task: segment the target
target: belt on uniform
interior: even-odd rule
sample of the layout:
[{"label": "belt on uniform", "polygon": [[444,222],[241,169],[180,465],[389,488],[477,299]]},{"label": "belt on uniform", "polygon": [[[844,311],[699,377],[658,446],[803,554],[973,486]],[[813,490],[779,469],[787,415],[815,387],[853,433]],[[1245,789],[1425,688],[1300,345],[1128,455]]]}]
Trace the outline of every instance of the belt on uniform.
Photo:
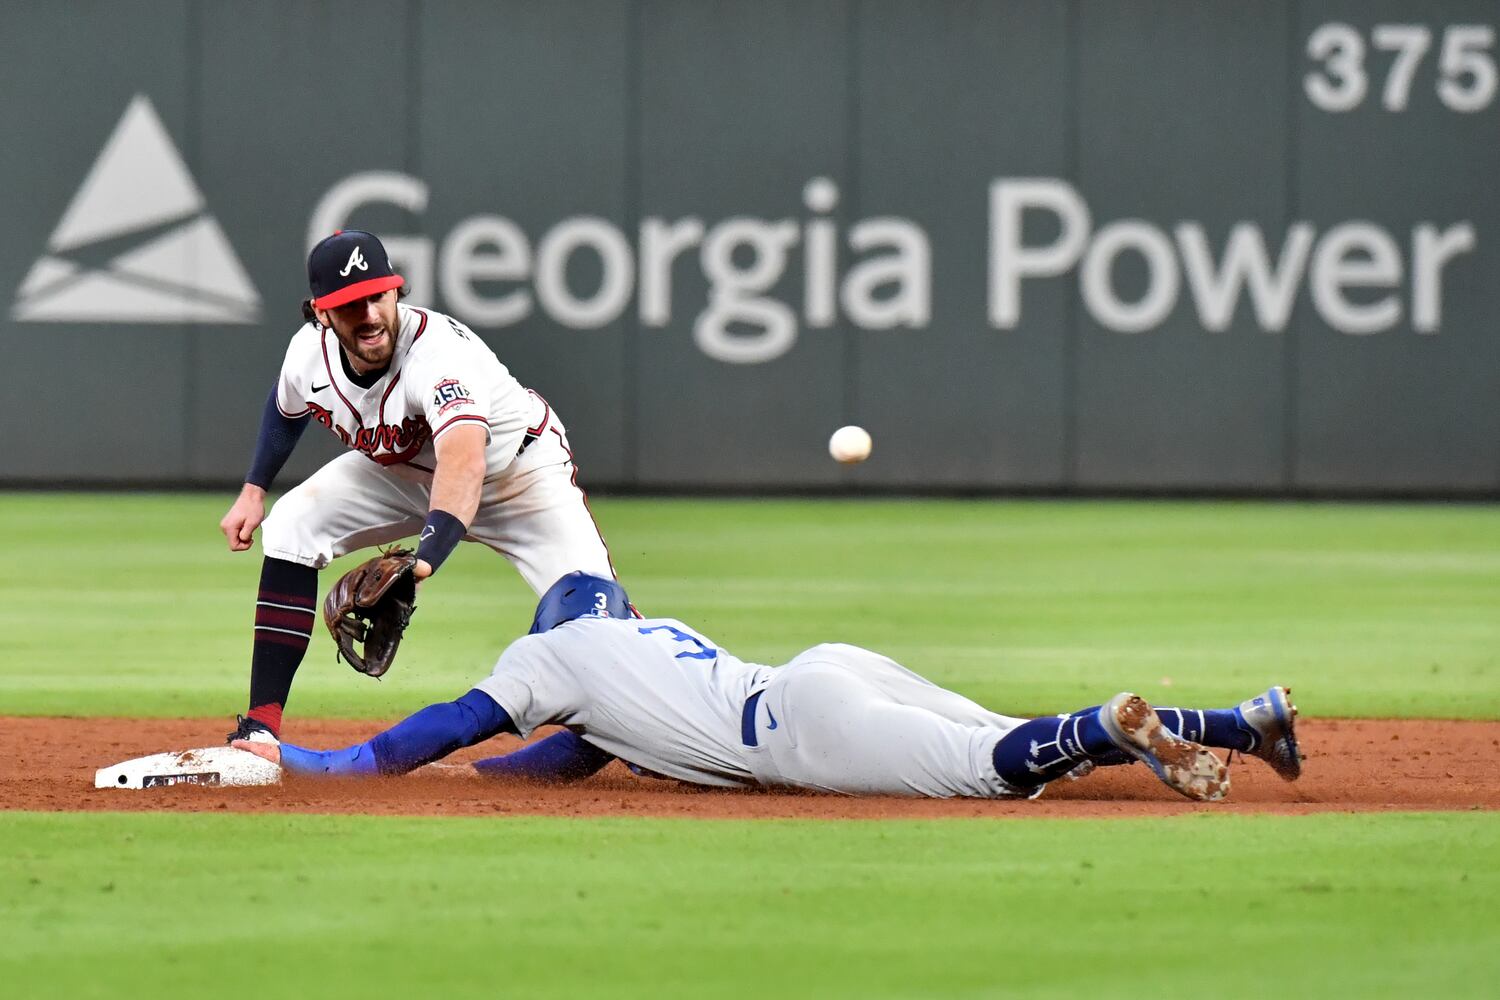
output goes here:
[{"label": "belt on uniform", "polygon": [[748,747],[758,747],[758,741],[755,728],[756,710],[765,691],[761,689],[756,691],[746,699],[742,715],[742,743]]},{"label": "belt on uniform", "polygon": [[533,433],[528,430],[516,452],[516,457],[518,457],[533,443],[540,437],[540,433]]}]

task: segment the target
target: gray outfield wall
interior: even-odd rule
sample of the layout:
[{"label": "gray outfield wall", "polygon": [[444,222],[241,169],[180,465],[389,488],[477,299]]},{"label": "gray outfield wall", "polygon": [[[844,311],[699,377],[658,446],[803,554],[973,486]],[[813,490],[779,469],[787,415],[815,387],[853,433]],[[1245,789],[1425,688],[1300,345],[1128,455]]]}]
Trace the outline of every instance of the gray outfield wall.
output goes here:
[{"label": "gray outfield wall", "polygon": [[[589,485],[652,488],[1148,489],[1493,494],[1500,489],[1500,107],[1496,2],[676,2],[69,3],[0,5],[9,45],[0,72],[6,241],[0,242],[5,448],[0,481],[235,482],[246,467],[260,408],[297,322],[309,242],[338,226],[379,231],[423,303],[459,315],[566,417]],[[873,431],[876,455],[859,469],[837,467],[824,452],[829,431],[853,421]],[[330,436],[312,427],[283,481],[305,474],[334,451]]]}]

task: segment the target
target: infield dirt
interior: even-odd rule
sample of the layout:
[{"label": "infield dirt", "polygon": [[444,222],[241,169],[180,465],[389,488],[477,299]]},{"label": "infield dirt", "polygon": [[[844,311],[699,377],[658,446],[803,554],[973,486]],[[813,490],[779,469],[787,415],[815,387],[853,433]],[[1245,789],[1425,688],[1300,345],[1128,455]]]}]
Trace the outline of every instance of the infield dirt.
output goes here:
[{"label": "infield dirt", "polygon": [[[0,808],[46,811],[153,810],[443,815],[670,816],[710,818],[805,818],[860,819],[955,817],[1124,817],[1202,811],[1297,813],[1340,811],[1500,809],[1500,775],[1492,765],[1500,744],[1500,722],[1341,720],[1305,720],[1297,730],[1307,759],[1301,781],[1284,783],[1262,761],[1235,756],[1229,800],[1211,805],[1191,803],[1171,793],[1142,766],[1104,768],[1081,780],[1056,782],[1036,801],[862,799],[784,791],[707,789],[634,776],[617,762],[586,781],[563,787],[481,779],[463,762],[516,748],[520,741],[504,737],[403,778],[363,780],[288,780],[277,786],[239,789],[183,786],[131,791],[93,788],[94,770],[134,756],[218,744],[226,727],[224,719],[161,719],[0,717]],[[293,719],[284,735],[291,742],[313,746],[347,746],[380,730],[380,722]]]}]

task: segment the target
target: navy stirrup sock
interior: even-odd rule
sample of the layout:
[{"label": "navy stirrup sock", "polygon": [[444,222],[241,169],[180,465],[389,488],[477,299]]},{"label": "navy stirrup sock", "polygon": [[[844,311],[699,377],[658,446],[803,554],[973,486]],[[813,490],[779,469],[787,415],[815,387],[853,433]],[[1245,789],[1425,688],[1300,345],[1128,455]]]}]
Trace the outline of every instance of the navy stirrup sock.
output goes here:
[{"label": "navy stirrup sock", "polygon": [[[1162,721],[1164,728],[1181,738],[1207,746],[1249,752],[1256,749],[1256,734],[1241,724],[1235,709],[1198,709],[1155,706],[1155,710]],[[1095,760],[1095,763],[1104,765],[1129,763],[1135,759],[1120,751],[1114,759]],[[1074,714],[1096,713],[1100,706],[1093,706]]]},{"label": "navy stirrup sock", "polygon": [[1256,739],[1253,732],[1241,726],[1235,709],[1197,709],[1156,707],[1156,711],[1165,728],[1182,738],[1208,746],[1248,752],[1254,750]]},{"label": "navy stirrup sock", "polygon": [[1032,789],[1061,777],[1082,763],[1110,756],[1119,752],[1108,736],[1098,718],[1097,710],[1086,710],[1064,717],[1047,717],[1031,720],[1006,733],[993,750],[993,760],[996,771],[1007,784],[1020,789]]},{"label": "navy stirrup sock", "polygon": [[[1004,735],[992,753],[997,774],[1011,786],[1023,789],[1034,788],[1061,777],[1085,761],[1104,766],[1127,764],[1135,759],[1113,745],[1098,718],[1099,705],[1062,717],[1045,717],[1027,722]],[[1155,708],[1165,728],[1181,738],[1208,746],[1249,752],[1255,749],[1256,735],[1241,724],[1234,709]]]},{"label": "navy stirrup sock", "polygon": [[263,565],[255,609],[248,717],[263,724],[279,737],[283,711],[294,677],[306,651],[316,621],[317,569],[266,556]]}]

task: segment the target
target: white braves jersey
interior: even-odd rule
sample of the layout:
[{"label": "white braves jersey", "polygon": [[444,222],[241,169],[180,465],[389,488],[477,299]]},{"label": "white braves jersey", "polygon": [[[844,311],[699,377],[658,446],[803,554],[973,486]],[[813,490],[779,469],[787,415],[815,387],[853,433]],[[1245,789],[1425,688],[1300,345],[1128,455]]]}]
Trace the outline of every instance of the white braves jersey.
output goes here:
[{"label": "white braves jersey", "polygon": [[397,304],[399,331],[389,369],[367,389],[351,381],[335,332],[310,322],[291,338],[277,385],[277,403],[284,416],[295,418],[310,414],[348,446],[382,465],[406,464],[430,474],[436,467],[435,440],[453,426],[483,425],[487,434],[487,478],[495,478],[509,466],[521,448],[540,432],[548,417],[547,403],[520,384],[484,343],[462,323],[439,312]]},{"label": "white braves jersey", "polygon": [[739,660],[678,620],[668,619],[627,620],[582,618],[542,633],[521,638],[504,650],[491,676],[477,685],[506,711],[524,738],[544,723],[576,727],[588,742],[645,770],[695,783],[728,786],[754,783],[740,732],[746,698],[770,680],[772,668]]}]

